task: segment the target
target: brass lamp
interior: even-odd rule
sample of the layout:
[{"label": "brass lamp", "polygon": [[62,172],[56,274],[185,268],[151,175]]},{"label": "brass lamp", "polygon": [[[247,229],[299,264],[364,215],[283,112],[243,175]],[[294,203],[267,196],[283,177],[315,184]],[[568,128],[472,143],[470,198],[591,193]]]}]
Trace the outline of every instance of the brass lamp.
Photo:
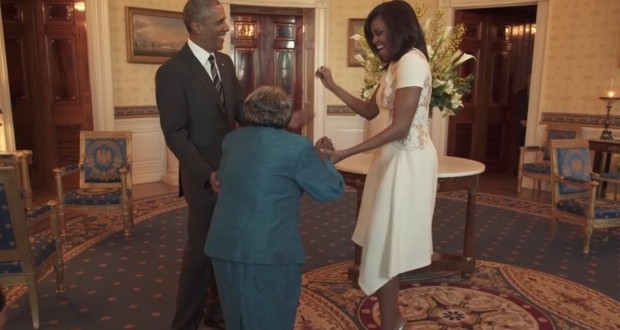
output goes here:
[{"label": "brass lamp", "polygon": [[608,92],[608,96],[602,97],[598,97],[602,100],[606,101],[607,105],[606,106],[606,116],[604,124],[604,129],[600,137],[601,140],[613,140],[612,133],[609,129],[610,123],[610,113],[612,106],[612,104],[616,101],[620,99],[620,97],[615,97],[613,92]]}]

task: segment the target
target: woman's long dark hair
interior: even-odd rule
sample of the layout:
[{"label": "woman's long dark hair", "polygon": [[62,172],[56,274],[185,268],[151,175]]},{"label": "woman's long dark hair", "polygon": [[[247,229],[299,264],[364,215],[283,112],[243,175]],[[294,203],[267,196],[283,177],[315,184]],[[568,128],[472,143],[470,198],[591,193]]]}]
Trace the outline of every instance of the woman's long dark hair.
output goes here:
[{"label": "woman's long dark hair", "polygon": [[412,7],[407,2],[400,0],[394,0],[379,4],[370,12],[365,21],[364,28],[364,32],[367,43],[375,54],[377,54],[377,49],[373,42],[373,36],[371,28],[371,24],[372,20],[378,17],[382,18],[386,26],[389,39],[393,48],[393,57],[385,60],[387,62],[399,60],[402,56],[414,47],[423,53],[428,60],[429,58],[423,32],[415,13]]}]

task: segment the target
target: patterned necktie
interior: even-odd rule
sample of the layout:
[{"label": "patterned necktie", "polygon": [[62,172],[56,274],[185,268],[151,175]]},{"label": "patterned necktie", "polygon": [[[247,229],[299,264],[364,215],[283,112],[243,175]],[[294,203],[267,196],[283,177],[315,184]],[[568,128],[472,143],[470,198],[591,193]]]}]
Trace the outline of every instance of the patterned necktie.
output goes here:
[{"label": "patterned necktie", "polygon": [[224,103],[224,95],[222,82],[219,76],[218,71],[215,64],[215,60],[213,55],[210,55],[208,59],[209,63],[210,61],[211,73],[212,79],[215,86],[219,95],[220,100],[223,105]]}]

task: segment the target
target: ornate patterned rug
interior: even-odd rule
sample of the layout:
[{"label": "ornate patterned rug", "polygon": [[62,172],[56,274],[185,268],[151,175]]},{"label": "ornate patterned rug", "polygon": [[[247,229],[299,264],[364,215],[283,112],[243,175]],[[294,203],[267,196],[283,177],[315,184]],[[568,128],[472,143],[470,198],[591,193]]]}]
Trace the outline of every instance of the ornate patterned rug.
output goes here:
[{"label": "ornate patterned rug", "polygon": [[[579,231],[575,226],[561,225],[554,245],[541,241],[547,226],[548,207],[543,204],[486,194],[478,194],[475,256],[479,259],[475,275],[468,281],[453,273],[418,273],[402,276],[401,305],[410,329],[619,329],[619,304],[620,234],[617,230],[607,242],[595,237],[592,255],[586,259],[580,253]],[[135,201],[136,231],[130,239],[123,238],[117,214],[93,214],[70,221],[64,247],[66,264],[65,279],[67,290],[60,299],[54,293],[54,276],[47,276],[39,284],[42,329],[160,329],[169,324],[174,306],[176,282],[185,238],[185,201],[173,195]],[[366,297],[345,278],[353,253],[350,235],[355,222],[356,194],[350,193],[336,203],[318,203],[303,199],[300,225],[307,254],[302,292],[296,329],[379,329],[376,297]],[[441,194],[437,204],[434,228],[434,243],[438,251],[459,253],[461,245],[464,193]],[[30,311],[24,286],[17,286],[6,289],[10,306],[10,329],[31,329]]]},{"label": "ornate patterned rug", "polygon": [[[117,213],[113,211],[107,212],[98,211],[94,213],[73,218],[67,222],[67,232],[64,236],[63,245],[63,257],[66,263],[77,256],[88,250],[103,240],[122,230],[122,224]],[[141,199],[134,202],[134,222],[136,225],[148,219],[152,219],[158,215],[172,211],[186,206],[184,199],[178,198],[176,193],[170,195]],[[3,288],[9,304],[13,303],[19,297],[26,292],[26,287],[22,285],[7,288]],[[49,235],[49,230],[43,230],[38,235]]]},{"label": "ornate patterned rug", "polygon": [[[591,289],[549,274],[493,262],[477,261],[475,276],[466,281],[457,274],[418,273],[404,275],[401,279],[400,306],[406,321],[406,329],[542,329],[620,329],[620,302]],[[377,300],[374,295],[367,297],[346,278],[350,261],[319,268],[304,275],[301,300],[295,329],[380,329]]]}]

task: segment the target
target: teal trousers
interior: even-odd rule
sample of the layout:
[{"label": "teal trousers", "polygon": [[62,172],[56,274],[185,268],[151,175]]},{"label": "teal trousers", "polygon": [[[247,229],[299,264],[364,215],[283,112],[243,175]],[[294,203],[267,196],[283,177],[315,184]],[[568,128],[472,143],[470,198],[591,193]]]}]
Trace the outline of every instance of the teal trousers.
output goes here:
[{"label": "teal trousers", "polygon": [[277,330],[293,330],[301,289],[301,265],[297,264],[277,265],[265,265],[240,263],[222,259],[212,258],[212,262],[227,330],[260,330],[264,329]]}]

